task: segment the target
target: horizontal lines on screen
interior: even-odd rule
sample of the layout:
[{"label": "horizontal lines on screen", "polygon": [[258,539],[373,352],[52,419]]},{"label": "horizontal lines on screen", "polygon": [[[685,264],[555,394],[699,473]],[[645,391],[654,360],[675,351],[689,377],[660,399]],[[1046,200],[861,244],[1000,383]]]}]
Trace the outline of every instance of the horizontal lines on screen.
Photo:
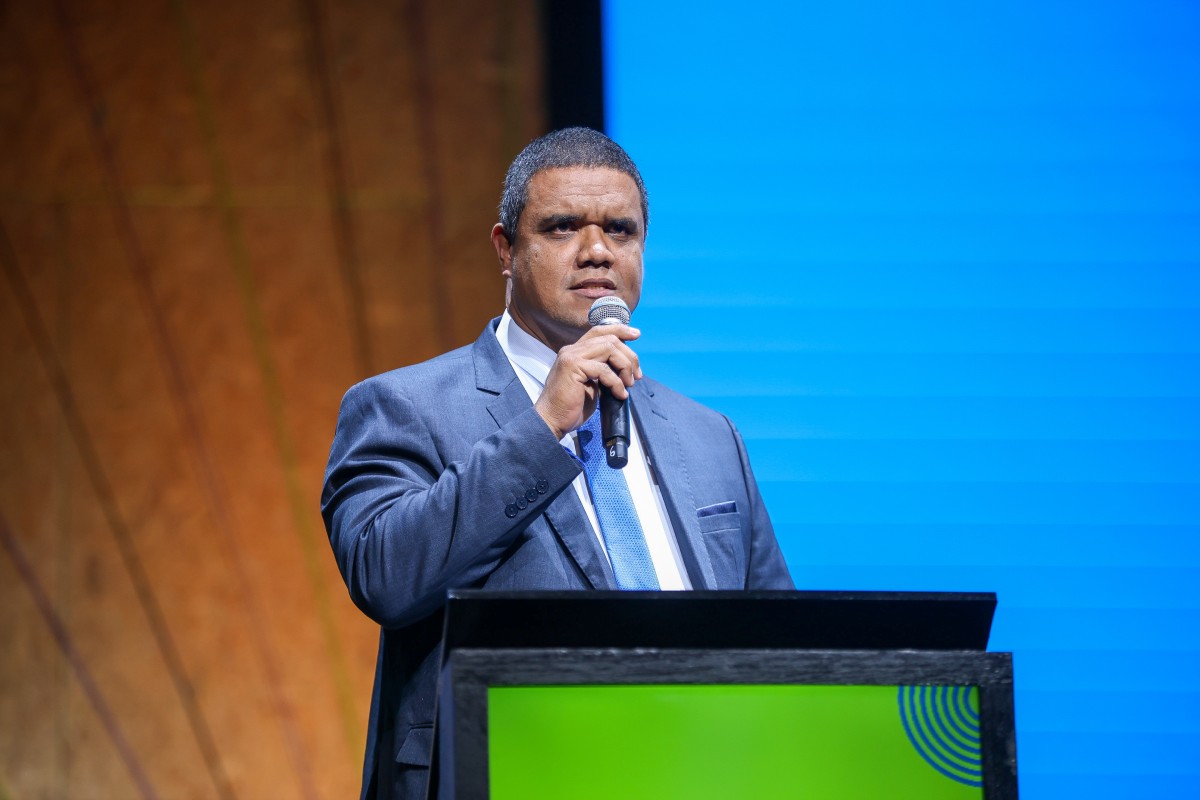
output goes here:
[{"label": "horizontal lines on screen", "polygon": [[[879,308],[884,314],[909,312],[913,324],[921,325],[920,314],[938,308],[960,313],[984,309],[1007,309],[1018,318],[1025,310],[1048,309],[1070,314],[1073,309],[1152,309],[1172,313],[1172,309],[1200,310],[1200,241],[1192,260],[1172,258],[1153,260],[1142,250],[1136,259],[1121,259],[1110,251],[1067,254],[1048,261],[1046,254],[1027,249],[1010,259],[984,258],[982,253],[952,255],[934,260],[929,253],[908,256],[909,250],[874,247],[869,255],[858,253],[864,233],[856,230],[851,241],[826,238],[828,231],[789,231],[789,246],[754,252],[754,243],[727,250],[705,249],[705,239],[663,245],[652,232],[648,241],[645,296],[634,317],[649,335],[681,320],[678,316],[657,316],[667,309],[690,309],[696,315],[682,319],[692,328],[700,321],[718,322],[728,313],[733,320],[758,308],[803,327],[804,311],[858,313]],[[806,260],[798,259],[796,251],[815,242],[834,251]],[[1181,235],[1178,228],[1161,234],[1177,241]],[[1200,239],[1200,223],[1197,219],[1195,238]]]},{"label": "horizontal lines on screen", "polygon": [[688,395],[715,401],[724,397],[841,396],[962,397],[1038,397],[1087,396],[1143,398],[1200,397],[1200,354],[986,353],[798,353],[745,352],[734,355],[690,352],[664,357],[647,357],[643,367],[645,373]]},{"label": "horizontal lines on screen", "polygon": [[754,471],[760,481],[849,482],[1029,483],[1048,484],[1089,483],[1134,483],[1195,484],[1200,495],[1200,442],[1173,441],[993,440],[870,440],[766,439],[752,442]]},{"label": "horizontal lines on screen", "polygon": [[[777,535],[804,543],[803,570],[809,572],[860,567],[872,581],[886,581],[886,570],[894,566],[899,574],[912,575],[914,569],[929,568],[929,577],[949,577],[944,570],[969,567],[973,575],[992,579],[1018,568],[1029,571],[1031,586],[1041,591],[1048,587],[1048,574],[1062,569],[1086,571],[1087,580],[1105,578],[1105,593],[1122,580],[1104,571],[1127,569],[1150,575],[1157,568],[1200,568],[1200,525],[1103,524],[1001,524],[988,522],[953,524],[913,523],[775,523]],[[1087,598],[1094,593],[1092,588],[1075,581],[1063,581],[1054,591],[1069,586]],[[1200,593],[1194,585],[1192,596],[1184,605],[1200,607]]]},{"label": "horizontal lines on screen", "polygon": [[[775,524],[863,524],[886,523],[935,525],[997,523],[1004,525],[1089,524],[1200,526],[1200,504],[1195,483],[1040,483],[1011,480],[969,483],[874,481],[851,482],[759,481],[761,489]],[[785,541],[783,546],[803,553],[807,536],[799,531],[797,538]]]},{"label": "horizontal lines on screen", "polygon": [[[770,304],[725,305],[719,306],[662,306],[640,309],[636,322],[646,333],[638,345],[639,355],[651,362],[657,354],[712,353],[871,353],[886,348],[885,352],[924,354],[984,353],[1075,354],[1200,354],[1200,308],[982,308],[862,307],[839,308]],[[1164,294],[1179,287],[1163,286]]]},{"label": "horizontal lines on screen", "polygon": [[844,396],[707,396],[701,391],[692,396],[732,417],[747,441],[807,439],[919,440],[923,441],[1017,439],[1108,441],[1141,440],[1200,441],[1200,416],[1196,397],[1017,397]]}]

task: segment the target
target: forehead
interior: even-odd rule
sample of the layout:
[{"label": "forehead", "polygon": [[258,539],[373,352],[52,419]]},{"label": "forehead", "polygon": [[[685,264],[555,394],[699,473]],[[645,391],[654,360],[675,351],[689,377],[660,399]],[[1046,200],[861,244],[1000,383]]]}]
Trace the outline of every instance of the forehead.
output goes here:
[{"label": "forehead", "polygon": [[601,212],[609,216],[641,217],[640,197],[635,183],[630,176],[620,171],[609,168],[575,167],[549,168],[537,172],[529,182],[525,211],[532,211],[534,216],[546,213],[568,213]]}]

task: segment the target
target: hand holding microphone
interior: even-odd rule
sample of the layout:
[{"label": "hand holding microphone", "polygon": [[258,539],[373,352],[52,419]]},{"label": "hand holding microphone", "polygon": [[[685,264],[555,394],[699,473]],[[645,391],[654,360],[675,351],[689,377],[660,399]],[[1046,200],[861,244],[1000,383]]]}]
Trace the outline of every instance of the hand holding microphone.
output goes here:
[{"label": "hand holding microphone", "polygon": [[628,325],[630,309],[618,296],[607,296],[595,300],[589,313],[590,328],[574,343],[561,348],[548,376],[541,395],[535,404],[535,409],[559,439],[579,427],[595,412],[597,402],[601,402],[602,432],[610,466],[621,467],[627,458],[629,429],[628,416],[628,390],[642,375],[637,356],[626,343],[640,337],[640,331]]}]

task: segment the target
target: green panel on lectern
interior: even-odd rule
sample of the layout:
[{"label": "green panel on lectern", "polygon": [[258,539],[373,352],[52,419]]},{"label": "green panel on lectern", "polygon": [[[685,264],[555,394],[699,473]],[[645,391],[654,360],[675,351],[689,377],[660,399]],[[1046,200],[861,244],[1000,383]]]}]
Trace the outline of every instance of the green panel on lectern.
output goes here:
[{"label": "green panel on lectern", "polygon": [[981,800],[978,693],[973,687],[738,685],[497,686],[488,689],[490,795],[492,800],[583,799],[664,800],[668,798],[801,798],[919,800]]}]

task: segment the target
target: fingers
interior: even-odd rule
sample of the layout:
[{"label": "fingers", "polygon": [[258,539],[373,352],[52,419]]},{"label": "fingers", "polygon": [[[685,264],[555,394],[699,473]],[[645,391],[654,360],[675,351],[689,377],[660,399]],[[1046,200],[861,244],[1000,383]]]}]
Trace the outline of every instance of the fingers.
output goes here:
[{"label": "fingers", "polygon": [[617,399],[628,399],[629,389],[642,375],[638,356],[625,342],[640,337],[640,332],[628,326],[614,325],[592,328],[576,342],[561,349],[551,369],[540,397],[535,405],[539,413],[559,438],[580,426],[594,410],[600,387],[607,387]]},{"label": "fingers", "polygon": [[[595,327],[573,345],[562,348],[559,352],[556,364],[560,363],[569,370],[576,370],[590,380],[609,387],[620,399],[627,396],[626,388],[642,377],[638,355],[620,338],[621,332],[604,332]],[[626,332],[634,331],[626,328]]]},{"label": "fingers", "polygon": [[621,374],[623,383],[627,386],[632,386],[634,381],[642,377],[638,356],[625,342],[640,337],[640,330],[624,325],[605,325],[591,328],[573,345],[560,351],[560,358],[569,348],[580,348],[581,354],[607,363],[616,373]]},{"label": "fingers", "polygon": [[586,377],[587,382],[606,387],[619,399],[624,399],[628,397],[628,387],[632,386],[635,380],[634,373],[631,367],[617,367],[612,364],[599,361],[587,360],[580,362],[577,366],[579,373]]}]

